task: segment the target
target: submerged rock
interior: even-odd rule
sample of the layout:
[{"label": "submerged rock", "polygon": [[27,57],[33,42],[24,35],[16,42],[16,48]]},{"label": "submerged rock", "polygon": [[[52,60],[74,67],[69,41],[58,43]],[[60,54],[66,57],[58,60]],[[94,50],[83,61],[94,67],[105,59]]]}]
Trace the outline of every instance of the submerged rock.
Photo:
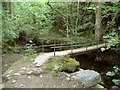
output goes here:
[{"label": "submerged rock", "polygon": [[87,88],[92,86],[96,85],[101,82],[101,77],[99,73],[95,71],[91,70],[83,70],[70,74],[72,75],[71,78],[72,78],[77,81],[78,81],[83,84],[83,86]]}]

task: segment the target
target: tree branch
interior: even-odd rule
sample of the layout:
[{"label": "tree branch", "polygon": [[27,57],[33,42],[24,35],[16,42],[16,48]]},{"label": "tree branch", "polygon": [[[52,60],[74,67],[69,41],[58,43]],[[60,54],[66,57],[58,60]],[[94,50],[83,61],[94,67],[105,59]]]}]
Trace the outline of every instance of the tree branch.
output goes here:
[{"label": "tree branch", "polygon": [[47,4],[50,8],[58,13],[65,18],[68,18],[66,16],[61,13],[61,12],[53,8],[53,7],[48,1]]}]

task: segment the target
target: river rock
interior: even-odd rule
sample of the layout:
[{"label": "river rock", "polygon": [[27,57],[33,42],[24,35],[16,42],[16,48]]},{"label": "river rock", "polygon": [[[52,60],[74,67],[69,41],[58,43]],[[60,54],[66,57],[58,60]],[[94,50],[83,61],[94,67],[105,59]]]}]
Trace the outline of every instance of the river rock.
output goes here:
[{"label": "river rock", "polygon": [[4,85],[0,83],[0,90],[5,87],[4,86]]},{"label": "river rock", "polygon": [[32,74],[37,75],[41,74],[42,73],[42,69],[40,68],[35,68],[31,71],[33,71]]},{"label": "river rock", "polygon": [[15,73],[12,75],[16,76],[20,76],[22,74],[18,73]]},{"label": "river rock", "polygon": [[102,85],[98,84],[92,87],[90,88],[104,88]]},{"label": "river rock", "polygon": [[23,87],[23,84],[21,84],[20,87]]},{"label": "river rock", "polygon": [[22,70],[26,70],[28,68],[24,67],[22,68],[20,69]]},{"label": "river rock", "polygon": [[6,79],[9,80],[11,79],[11,75],[7,74],[9,75],[6,75]]},{"label": "river rock", "polygon": [[67,76],[66,80],[70,81],[70,78],[68,77]]},{"label": "river rock", "polygon": [[21,72],[20,70],[20,74],[23,75],[27,74],[27,72],[22,70]]},{"label": "river rock", "polygon": [[25,74],[30,75],[31,75],[33,71],[30,71]]},{"label": "river rock", "polygon": [[44,76],[40,75],[41,78]]},{"label": "river rock", "polygon": [[101,82],[101,77],[99,73],[93,70],[82,70],[71,74],[71,78],[83,84],[84,87],[88,88],[92,86],[96,85]]},{"label": "river rock", "polygon": [[120,88],[117,86],[113,86],[112,85],[111,90],[120,90]]},{"label": "river rock", "polygon": [[12,83],[15,83],[16,81],[17,80],[12,80]]}]

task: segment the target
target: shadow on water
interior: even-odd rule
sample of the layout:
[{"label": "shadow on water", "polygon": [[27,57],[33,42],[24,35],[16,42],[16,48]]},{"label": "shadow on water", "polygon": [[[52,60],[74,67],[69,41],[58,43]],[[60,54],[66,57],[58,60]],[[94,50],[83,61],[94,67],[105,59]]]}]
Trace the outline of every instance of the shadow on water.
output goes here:
[{"label": "shadow on water", "polygon": [[71,57],[76,59],[76,60],[80,62],[80,68],[85,69],[89,69],[94,70],[100,73],[103,81],[103,86],[107,88],[109,88],[115,85],[112,83],[112,79],[114,78],[106,76],[106,73],[110,70],[111,70],[113,66],[118,65],[116,66],[120,66],[120,59],[117,57],[120,56],[120,52],[116,52],[111,50],[103,52],[99,51],[101,50],[96,50],[94,51],[88,52],[88,53],[73,55]]}]

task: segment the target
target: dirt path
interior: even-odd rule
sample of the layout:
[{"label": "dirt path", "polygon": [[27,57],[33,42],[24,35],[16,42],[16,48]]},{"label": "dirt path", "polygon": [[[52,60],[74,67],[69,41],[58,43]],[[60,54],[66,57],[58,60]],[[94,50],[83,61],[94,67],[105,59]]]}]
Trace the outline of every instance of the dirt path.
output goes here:
[{"label": "dirt path", "polygon": [[22,62],[18,61],[13,65],[12,65],[4,75],[3,80],[4,78],[4,84],[5,88],[76,88],[81,87],[83,86],[77,83],[79,82],[73,81],[69,81],[67,78],[67,76],[64,72],[63,75],[60,77],[51,76],[53,75],[50,73],[43,73],[37,74],[35,75],[30,73],[31,71],[36,69],[40,69],[41,68],[36,68],[34,64],[33,66],[33,58],[29,58],[29,60],[25,58],[23,61],[25,62]]},{"label": "dirt path", "polygon": [[3,55],[2,60],[2,73],[3,73],[15,62],[19,60],[25,56],[22,54],[8,53],[7,53]]}]

